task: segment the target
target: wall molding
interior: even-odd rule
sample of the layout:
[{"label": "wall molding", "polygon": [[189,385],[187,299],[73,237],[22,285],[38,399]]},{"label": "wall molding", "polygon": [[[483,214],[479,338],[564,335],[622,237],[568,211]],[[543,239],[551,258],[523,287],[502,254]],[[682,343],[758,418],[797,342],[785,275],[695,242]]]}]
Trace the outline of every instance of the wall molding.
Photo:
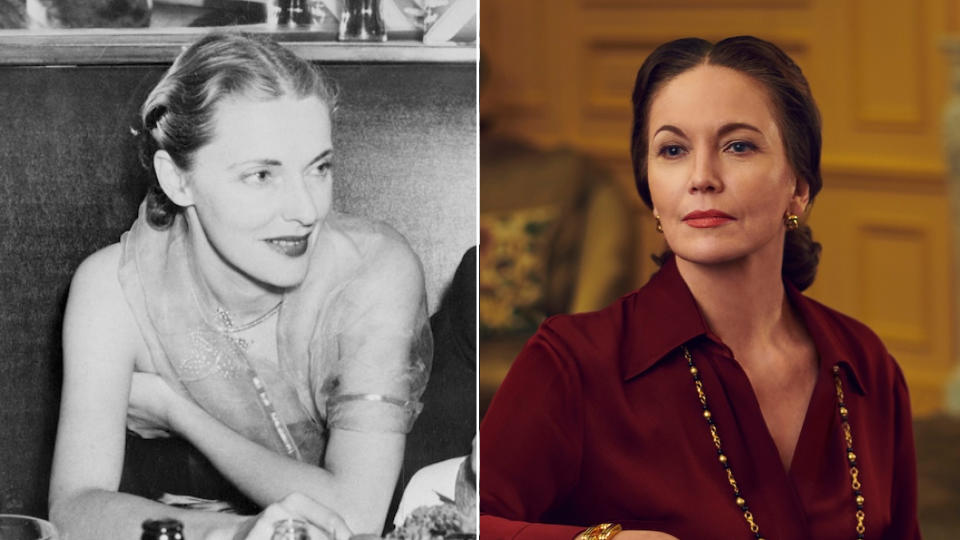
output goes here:
[{"label": "wall molding", "polygon": [[[914,218],[891,216],[885,213],[875,214],[858,213],[854,220],[855,234],[854,244],[857,248],[857,299],[863,322],[879,334],[887,346],[920,354],[930,354],[933,348],[931,315],[925,306],[935,304],[931,284],[935,279],[931,267],[932,231],[933,223]],[[891,294],[900,296],[896,309],[884,304]],[[891,267],[904,271],[904,275],[895,275]],[[888,258],[896,252],[897,261],[891,263]],[[887,267],[887,272],[879,273],[875,269]],[[909,314],[905,319],[897,320],[905,314]]]},{"label": "wall molding", "polygon": [[[884,17],[870,17],[876,13],[877,5],[869,0],[855,0],[849,3],[848,20],[850,31],[846,36],[850,57],[849,69],[853,82],[850,108],[857,126],[867,131],[915,133],[924,131],[926,116],[926,68],[924,60],[924,34],[923,7],[921,2],[902,2],[884,6]],[[898,59],[893,55],[877,54],[886,47],[907,51],[907,59]],[[899,86],[907,95],[892,94],[890,89]],[[902,10],[901,16],[891,17],[889,11]],[[876,27],[887,24],[890,28]]]}]

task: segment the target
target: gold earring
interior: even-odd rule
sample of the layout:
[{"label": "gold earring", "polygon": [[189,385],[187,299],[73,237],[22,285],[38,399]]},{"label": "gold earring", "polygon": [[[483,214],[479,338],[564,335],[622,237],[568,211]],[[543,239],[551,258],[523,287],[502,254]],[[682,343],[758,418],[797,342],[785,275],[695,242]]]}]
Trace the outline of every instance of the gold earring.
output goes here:
[{"label": "gold earring", "polygon": [[663,233],[663,230],[659,215],[655,215],[656,224],[656,228],[657,232],[662,233]]},{"label": "gold earring", "polygon": [[794,214],[785,214],[784,222],[788,231],[793,231],[799,229],[799,217]]}]

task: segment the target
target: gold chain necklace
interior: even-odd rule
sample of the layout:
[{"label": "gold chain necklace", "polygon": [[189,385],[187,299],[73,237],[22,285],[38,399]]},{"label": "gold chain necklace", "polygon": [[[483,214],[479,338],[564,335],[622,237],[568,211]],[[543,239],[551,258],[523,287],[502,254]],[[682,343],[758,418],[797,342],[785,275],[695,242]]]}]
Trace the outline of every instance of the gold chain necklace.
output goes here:
[{"label": "gold chain necklace", "polygon": [[[687,347],[683,346],[682,351],[692,376],[697,394],[703,410],[703,416],[707,423],[712,439],[717,451],[718,459],[726,475],[733,492],[735,503],[743,513],[744,518],[750,530],[757,540],[765,540],[759,530],[759,526],[739,488],[735,478],[728,458],[724,452],[718,430],[709,407],[699,372]],[[864,539],[865,527],[864,499],[861,488],[850,426],[848,422],[848,410],[845,406],[843,389],[838,366],[834,366],[833,370],[838,410],[841,421],[841,425],[846,446],[846,454],[856,510],[856,524],[855,529],[858,540]]]}]

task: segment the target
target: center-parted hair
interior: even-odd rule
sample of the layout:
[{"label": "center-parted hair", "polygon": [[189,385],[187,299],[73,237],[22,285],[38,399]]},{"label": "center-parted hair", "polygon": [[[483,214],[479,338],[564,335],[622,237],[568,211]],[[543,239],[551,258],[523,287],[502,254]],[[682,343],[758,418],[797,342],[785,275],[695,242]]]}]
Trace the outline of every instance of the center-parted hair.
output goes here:
[{"label": "center-parted hair", "polygon": [[148,223],[157,228],[168,228],[181,208],[168,199],[159,184],[153,165],[153,155],[159,150],[165,150],[180,170],[191,171],[196,151],[211,141],[214,134],[214,116],[218,105],[226,99],[238,97],[260,100],[269,100],[287,96],[299,98],[317,97],[333,112],[336,106],[337,93],[319,68],[268,38],[238,33],[215,32],[200,38],[181,53],[147,97],[140,110],[141,161],[148,171],[150,184],[146,198]]},{"label": "center-parted hair", "polygon": [[[821,138],[821,124],[820,115],[807,82],[800,69],[782,50],[772,43],[750,36],[736,36],[714,43],[698,38],[679,39],[661,45],[648,56],[638,72],[633,94],[633,125],[631,139],[631,154],[637,191],[647,206],[653,208],[647,173],[649,114],[651,102],[665,85],[677,76],[700,65],[727,67],[751,77],[764,87],[774,108],[775,119],[781,134],[787,159],[797,177],[809,185],[811,203],[823,185],[820,170]],[[799,229],[786,234],[782,274],[801,291],[814,283],[821,245],[814,241],[809,226],[802,224]]]}]

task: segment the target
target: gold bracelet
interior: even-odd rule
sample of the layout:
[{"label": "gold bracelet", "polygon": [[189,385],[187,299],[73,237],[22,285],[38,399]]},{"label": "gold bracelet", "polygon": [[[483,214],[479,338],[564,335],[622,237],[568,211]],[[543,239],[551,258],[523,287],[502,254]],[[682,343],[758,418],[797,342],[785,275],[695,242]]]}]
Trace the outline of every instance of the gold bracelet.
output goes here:
[{"label": "gold bracelet", "polygon": [[603,525],[603,527],[598,536],[596,540],[608,540],[618,533],[623,529],[620,524],[612,523],[614,524],[608,523]]},{"label": "gold bracelet", "polygon": [[608,540],[621,531],[622,529],[621,524],[611,523],[602,523],[588,528],[578,535],[575,540]]},{"label": "gold bracelet", "polygon": [[592,537],[594,533],[598,526],[591,526],[580,533],[576,536],[574,540],[593,540]]}]

